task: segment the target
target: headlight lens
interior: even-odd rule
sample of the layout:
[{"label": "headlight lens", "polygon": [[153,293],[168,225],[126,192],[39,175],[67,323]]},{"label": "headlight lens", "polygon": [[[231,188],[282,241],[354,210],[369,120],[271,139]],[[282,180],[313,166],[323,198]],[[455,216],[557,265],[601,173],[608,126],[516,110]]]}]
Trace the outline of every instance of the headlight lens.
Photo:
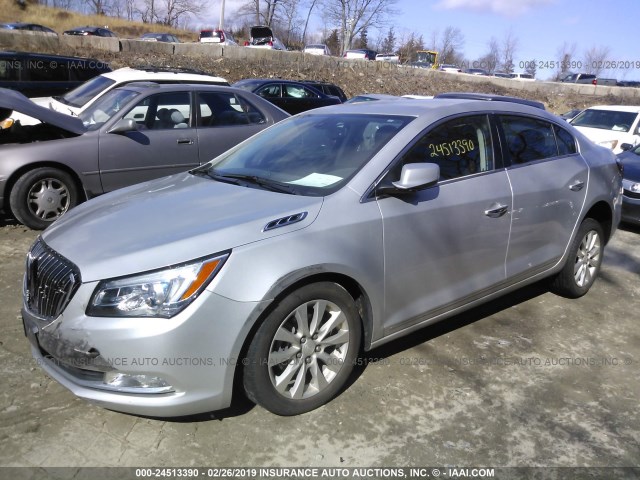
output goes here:
[{"label": "headlight lens", "polygon": [[638,194],[639,192],[640,194],[640,183],[633,182],[629,180],[623,179],[623,189],[630,192]]},{"label": "headlight lens", "polygon": [[201,259],[191,263],[170,267],[160,271],[150,272],[123,278],[101,281],[94,292],[86,312],[88,316],[111,317],[158,317],[171,318],[181,311],[198,296],[215,276],[230,254],[226,253],[212,258]]},{"label": "headlight lens", "polygon": [[605,141],[602,141],[598,143],[598,145],[611,149],[615,149],[618,143],[618,140],[609,140]]}]

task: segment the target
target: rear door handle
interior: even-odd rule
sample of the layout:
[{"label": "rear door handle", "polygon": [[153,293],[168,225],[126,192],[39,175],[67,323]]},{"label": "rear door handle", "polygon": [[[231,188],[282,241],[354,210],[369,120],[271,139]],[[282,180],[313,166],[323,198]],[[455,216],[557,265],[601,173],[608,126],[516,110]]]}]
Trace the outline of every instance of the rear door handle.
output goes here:
[{"label": "rear door handle", "polygon": [[490,209],[486,210],[485,210],[484,214],[489,217],[492,218],[498,218],[504,215],[508,210],[508,206],[506,205],[502,205],[497,203],[493,203],[495,204],[492,204]]},{"label": "rear door handle", "polygon": [[182,145],[191,145],[194,143],[193,139],[186,138],[182,138],[177,140],[177,144]]},{"label": "rear door handle", "polygon": [[584,186],[584,182],[580,181],[577,181],[569,187],[570,190],[575,191],[580,191]]}]

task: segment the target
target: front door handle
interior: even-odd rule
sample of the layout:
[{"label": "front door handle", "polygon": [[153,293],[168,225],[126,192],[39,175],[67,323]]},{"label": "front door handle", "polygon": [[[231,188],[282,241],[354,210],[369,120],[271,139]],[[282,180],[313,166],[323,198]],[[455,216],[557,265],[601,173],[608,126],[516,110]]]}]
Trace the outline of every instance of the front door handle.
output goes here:
[{"label": "front door handle", "polygon": [[580,191],[584,186],[584,182],[580,181],[577,181],[569,187],[570,190],[575,191]]},{"label": "front door handle", "polygon": [[489,217],[492,218],[498,218],[504,215],[508,211],[508,207],[507,205],[503,205],[496,203],[495,203],[491,205],[490,209],[486,210],[485,210],[484,214]]},{"label": "front door handle", "polygon": [[177,144],[180,145],[191,145],[194,143],[193,139],[186,138],[182,138],[177,140]]}]

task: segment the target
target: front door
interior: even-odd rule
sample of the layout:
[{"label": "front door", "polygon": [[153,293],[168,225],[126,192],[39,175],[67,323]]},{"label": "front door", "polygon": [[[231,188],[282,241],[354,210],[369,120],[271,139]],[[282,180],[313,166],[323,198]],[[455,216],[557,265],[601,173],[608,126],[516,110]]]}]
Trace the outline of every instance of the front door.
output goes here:
[{"label": "front door", "polygon": [[457,117],[431,129],[419,139],[392,169],[383,182],[397,180],[403,164],[424,162],[437,163],[440,167],[440,180],[438,184],[414,193],[377,199],[383,220],[385,279],[385,306],[384,335],[392,334],[484,295],[493,287],[505,280],[505,261],[509,236],[512,196],[508,178],[503,168],[496,168],[489,118],[485,115]]},{"label": "front door", "polygon": [[121,118],[132,118],[137,122],[139,130],[124,134],[100,133],[99,152],[99,164],[102,183],[105,192],[133,184],[185,171],[199,164],[198,154],[197,133],[191,118],[191,96],[189,92],[168,92],[148,96],[139,102]]}]

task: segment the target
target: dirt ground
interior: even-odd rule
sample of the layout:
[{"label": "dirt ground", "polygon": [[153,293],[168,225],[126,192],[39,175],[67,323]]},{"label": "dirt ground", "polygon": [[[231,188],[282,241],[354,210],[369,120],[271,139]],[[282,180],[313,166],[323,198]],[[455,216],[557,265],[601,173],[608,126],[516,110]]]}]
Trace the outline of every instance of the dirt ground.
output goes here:
[{"label": "dirt ground", "polygon": [[[324,407],[299,417],[279,418],[236,395],[232,409],[188,418],[157,420],[108,411],[80,400],[44,374],[32,359],[20,320],[21,286],[25,254],[37,234],[6,218],[0,225],[0,466],[314,466],[327,467],[472,465],[477,466],[640,467],[640,336],[638,326],[640,299],[640,268],[639,229],[619,230],[607,248],[601,276],[587,296],[577,300],[562,299],[548,292],[543,285],[535,285],[368,353],[365,365],[345,392]],[[615,478],[633,478],[633,471],[622,471]]]}]

